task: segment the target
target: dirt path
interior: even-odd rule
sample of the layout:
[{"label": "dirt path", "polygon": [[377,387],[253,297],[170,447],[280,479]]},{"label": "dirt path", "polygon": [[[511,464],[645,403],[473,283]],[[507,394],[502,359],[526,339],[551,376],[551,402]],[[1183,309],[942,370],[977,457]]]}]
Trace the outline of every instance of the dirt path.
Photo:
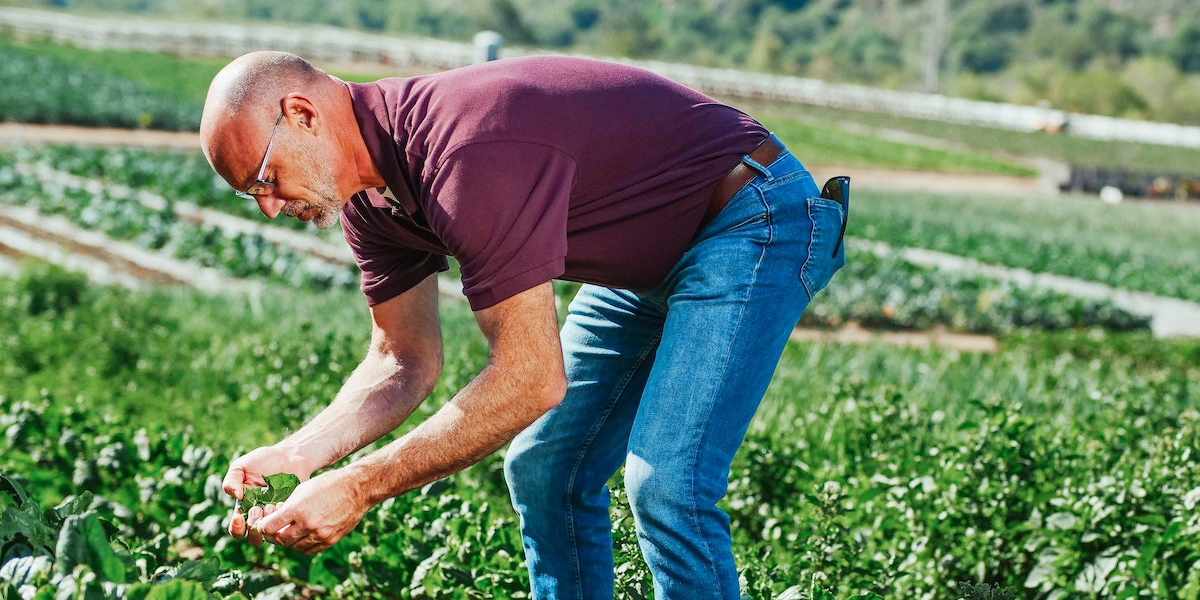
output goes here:
[{"label": "dirt path", "polygon": [[[0,211],[0,227],[8,228],[12,231],[19,231],[28,236],[47,242],[65,247],[72,253],[86,255],[99,260],[120,272],[126,273],[138,281],[162,285],[187,283],[186,279],[159,269],[147,268],[138,262],[113,252],[106,247],[81,243],[77,234],[72,235],[62,232],[47,231],[44,227],[14,218],[9,214]],[[17,249],[3,246],[10,253],[16,253]]]},{"label": "dirt path", "polygon": [[111,128],[95,128],[61,125],[40,125],[4,122],[0,126],[0,143],[11,144],[34,144],[38,143],[149,147],[198,150],[200,147],[198,134],[194,132],[177,132],[150,130],[134,130]]}]

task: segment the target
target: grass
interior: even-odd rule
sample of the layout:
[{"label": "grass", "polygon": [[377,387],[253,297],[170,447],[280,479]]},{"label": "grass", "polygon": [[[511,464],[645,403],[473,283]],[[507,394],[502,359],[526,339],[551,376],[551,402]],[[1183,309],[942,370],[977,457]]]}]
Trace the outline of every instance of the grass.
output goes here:
[{"label": "grass", "polygon": [[[855,395],[855,390],[870,390],[869,394],[902,396],[905,406],[933,417],[930,424],[942,436],[953,438],[964,423],[979,417],[974,402],[991,400],[1020,403],[1022,415],[1060,425],[1094,420],[1112,407],[1095,400],[1095,390],[1117,390],[1117,395],[1133,400],[1153,387],[1174,388],[1178,393],[1157,397],[1172,414],[1190,407],[1200,383],[1200,340],[1157,340],[1145,332],[1114,334],[1079,332],[1022,332],[1002,338],[1000,351],[994,354],[963,353],[939,348],[896,348],[881,344],[845,345],[824,342],[789,344],[751,431],[776,438],[783,444],[834,436],[840,426],[835,411],[854,411],[837,403]],[[835,461],[847,458],[815,448],[810,451],[814,461]]]},{"label": "grass", "polygon": [[1200,149],[1115,141],[1105,141],[1062,135],[1050,135],[1040,132],[1007,130],[967,124],[953,123],[813,106],[800,106],[779,102],[750,101],[741,103],[755,114],[760,114],[766,122],[781,118],[795,119],[817,127],[848,129],[865,132],[870,138],[896,131],[923,137],[966,151],[982,153],[1023,162],[1035,158],[1044,158],[1081,166],[1160,172],[1166,174],[1196,175],[1200,170]]},{"label": "grass", "polygon": [[798,118],[784,113],[767,112],[761,119],[764,125],[777,134],[797,156],[807,163],[818,165],[832,165],[910,170],[982,173],[1032,177],[1037,175],[1037,169],[1014,160],[1008,160],[980,150],[968,151],[882,139],[875,135],[855,132]]},{"label": "grass", "polygon": [[[367,311],[358,292],[345,290],[303,291],[283,286],[269,286],[261,297],[213,295],[170,289],[136,292],[79,285],[74,278],[35,272],[0,288],[6,292],[0,310],[15,326],[0,341],[0,387],[10,399],[45,397],[69,405],[81,397],[106,408],[131,427],[152,427],[161,423],[189,423],[199,437],[217,446],[266,443],[296,427],[327,402],[365,352],[369,330]],[[1151,339],[1147,333],[1062,332],[1053,334],[1024,332],[1004,337],[997,355],[964,354],[941,349],[901,349],[881,345],[847,346],[827,342],[789,343],[754,429],[791,440],[804,428],[805,415],[857,386],[903,391],[913,406],[948,412],[947,427],[969,417],[971,410],[961,401],[991,397],[1023,400],[1040,418],[1084,419],[1099,408],[1085,401],[1092,388],[1129,388],[1129,381],[1159,381],[1172,378],[1200,387],[1200,341]],[[441,313],[446,357],[442,379],[430,405],[418,411],[418,420],[467,383],[486,361],[486,347],[469,310],[462,302],[443,302]],[[87,360],[78,360],[76,348],[89,347]]]},{"label": "grass", "polygon": [[[154,427],[166,423],[186,424],[206,443],[223,448],[270,443],[299,425],[327,403],[366,352],[370,319],[360,293],[352,290],[301,291],[285,286],[272,287],[261,296],[207,295],[169,287],[141,292],[86,286],[76,277],[32,265],[18,281],[0,280],[0,316],[14,325],[0,337],[0,396],[10,400],[42,398],[68,408],[82,397],[131,427]],[[470,311],[451,303],[443,312],[442,329],[448,342],[440,398],[464,385],[487,354]],[[79,355],[80,347],[89,348],[85,358]]]},{"label": "grass", "polygon": [[[190,101],[204,101],[210,81],[233,57],[184,57],[172,54],[127,50],[94,50],[42,40],[18,40],[10,36],[0,35],[0,48],[6,45],[28,49],[49,58],[86,67],[132,81],[147,88]],[[328,64],[329,72],[347,81],[371,81],[384,76],[408,76],[426,72],[400,66],[371,68]]]}]

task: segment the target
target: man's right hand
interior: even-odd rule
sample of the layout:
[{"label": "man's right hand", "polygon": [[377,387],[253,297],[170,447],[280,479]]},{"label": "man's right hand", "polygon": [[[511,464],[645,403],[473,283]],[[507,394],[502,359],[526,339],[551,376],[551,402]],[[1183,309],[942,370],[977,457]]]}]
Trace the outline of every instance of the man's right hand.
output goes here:
[{"label": "man's right hand", "polygon": [[[308,480],[314,469],[294,448],[286,448],[278,446],[267,446],[258,448],[234,460],[223,480],[223,488],[226,493],[240,501],[244,496],[244,489],[248,486],[266,486],[265,476],[277,473],[290,473],[295,475],[302,481]],[[229,533],[236,539],[248,538],[249,543],[254,546],[260,546],[263,542],[262,534],[248,527],[248,523],[253,523],[275,507],[271,506],[266,510],[256,507],[243,514],[239,509],[233,512],[228,528]]]}]

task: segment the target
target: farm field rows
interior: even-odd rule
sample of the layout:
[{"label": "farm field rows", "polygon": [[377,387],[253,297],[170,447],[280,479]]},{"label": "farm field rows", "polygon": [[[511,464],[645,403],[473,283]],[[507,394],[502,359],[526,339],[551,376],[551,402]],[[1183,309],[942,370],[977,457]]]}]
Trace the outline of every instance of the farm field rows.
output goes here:
[{"label": "farm field rows", "polygon": [[[0,340],[5,440],[2,472],[30,498],[11,493],[4,510],[25,515],[81,496],[41,529],[12,531],[1,544],[26,584],[0,583],[16,593],[76,586],[80,599],[92,589],[136,599],[150,584],[229,597],[434,598],[521,597],[527,585],[497,457],[423,491],[374,509],[350,539],[315,559],[276,549],[252,549],[222,536],[221,523],[231,505],[214,483],[233,456],[295,428],[332,396],[365,346],[366,311],[352,281],[272,269],[271,264],[306,264],[300,252],[248,232],[225,238],[218,226],[178,218],[172,205],[206,206],[237,218],[253,218],[194,157],[130,150],[27,148],[0,152],[1,201],[76,222],[78,226],[266,284],[257,295],[204,294],[171,287],[138,291],[88,285],[80,276],[34,264],[3,284],[4,320],[17,325]],[[822,327],[853,320],[884,328],[943,327],[998,335],[1001,347],[994,355],[812,342],[791,344],[733,471],[728,499],[748,597],[765,599],[822,589],[839,597],[875,593],[887,598],[961,598],[986,583],[1037,599],[1054,593],[1170,597],[1196,588],[1200,525],[1193,508],[1200,495],[1195,428],[1200,343],[1153,339],[1135,316],[1051,294],[1003,287],[982,278],[952,277],[858,251],[807,317]],[[418,419],[428,414],[481,367],[487,353],[464,306],[445,302],[446,374]],[[650,585],[614,480],[620,594],[643,598]],[[95,553],[64,556],[54,536],[75,536],[91,515],[101,521],[114,557],[96,563]],[[939,208],[934,199],[859,194],[855,226],[869,222],[877,204],[908,202],[914,214]],[[104,185],[49,183],[20,171],[23,164],[43,164]],[[158,211],[110,190],[123,186],[171,199]],[[1096,260],[1068,243],[1057,249],[1075,266]],[[295,225],[258,218],[266,226],[294,231]],[[279,306],[298,319],[277,319]],[[1025,228],[1049,227],[1032,217]]]},{"label": "farm field rows", "polygon": [[[314,558],[276,547],[250,548],[222,532],[233,502],[220,491],[220,478],[234,456],[293,431],[328,402],[365,351],[370,324],[353,265],[323,249],[340,244],[338,231],[321,232],[290,219],[267,220],[218,181],[197,152],[22,145],[0,148],[0,253],[13,268],[0,276],[0,447],[0,600],[60,599],[524,598],[529,590],[516,523],[501,473],[502,451],[466,471],[380,505],[341,543]],[[970,275],[944,273],[850,246],[849,263],[811,307],[802,324],[827,330],[849,323],[896,332],[937,329],[993,335],[998,349],[990,353],[815,341],[791,342],[730,475],[729,510],[745,596],[752,599],[1200,598],[1200,340],[1154,339],[1145,319],[1112,306]],[[1075,198],[1004,199],[855,191],[850,235],[896,247],[929,247],[1000,265],[1050,272],[1185,299],[1200,299],[1194,239],[1200,212],[1169,204],[1106,205]],[[247,286],[216,293],[179,285],[106,286],[6,244],[15,211],[29,216],[22,234],[37,237],[36,219],[115,242]],[[487,349],[465,304],[446,301],[441,308],[446,367],[430,399],[388,441],[429,415],[484,366]],[[650,598],[650,577],[639,556],[619,475],[611,482],[618,598]],[[1009,171],[1003,162],[969,160],[952,169]],[[65,50],[54,65],[79,63]],[[104,73],[105,61],[86,67]]]},{"label": "farm field rows", "polygon": [[[352,287],[358,283],[351,264],[315,257],[300,248],[274,245],[251,227],[295,228],[303,224],[289,219],[266,222],[249,203],[234,201],[196,153],[157,155],[151,151],[48,147],[0,154],[0,176],[6,184],[0,200],[71,220],[75,225],[187,260],[195,259],[201,266],[222,268],[233,277],[252,276],[303,285]],[[1116,330],[1146,328],[1146,320],[1099,301],[1079,300],[1039,290],[1029,290],[968,275],[946,274],[854,249],[846,275],[855,285],[831,290],[815,302],[802,324],[830,328],[853,320],[875,328],[920,329],[944,322],[956,329],[976,333],[995,333],[1033,322],[1050,329],[1097,325]],[[111,186],[89,186],[53,171],[38,178],[30,164],[49,165],[73,175],[134,187],[160,181],[169,183],[143,191],[164,196],[154,207],[133,200],[126,189],[117,194]],[[180,218],[175,205],[199,206],[220,211],[232,211],[227,220],[252,222],[233,232],[216,224]],[[322,238],[331,244],[339,243],[331,237]],[[870,200],[872,194],[857,195]]]}]

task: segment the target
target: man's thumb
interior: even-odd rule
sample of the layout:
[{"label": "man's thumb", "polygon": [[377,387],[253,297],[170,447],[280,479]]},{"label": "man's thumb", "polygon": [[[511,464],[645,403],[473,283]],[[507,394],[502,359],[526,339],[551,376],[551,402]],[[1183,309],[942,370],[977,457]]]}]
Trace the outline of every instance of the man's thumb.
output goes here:
[{"label": "man's thumb", "polygon": [[240,467],[234,467],[227,473],[222,482],[224,491],[229,495],[239,500],[243,499],[244,487],[244,470]]}]

